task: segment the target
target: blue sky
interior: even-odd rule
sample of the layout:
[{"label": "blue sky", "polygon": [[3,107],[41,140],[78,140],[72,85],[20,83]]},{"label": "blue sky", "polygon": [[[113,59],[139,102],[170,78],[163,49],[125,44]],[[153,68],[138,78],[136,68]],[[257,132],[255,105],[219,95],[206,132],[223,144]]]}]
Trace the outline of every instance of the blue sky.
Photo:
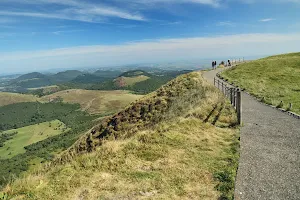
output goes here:
[{"label": "blue sky", "polygon": [[151,62],[164,62],[180,60],[210,59],[216,57],[267,55],[279,53],[300,51],[300,0],[97,0],[0,0],[0,73],[41,70],[52,68],[92,67]]}]

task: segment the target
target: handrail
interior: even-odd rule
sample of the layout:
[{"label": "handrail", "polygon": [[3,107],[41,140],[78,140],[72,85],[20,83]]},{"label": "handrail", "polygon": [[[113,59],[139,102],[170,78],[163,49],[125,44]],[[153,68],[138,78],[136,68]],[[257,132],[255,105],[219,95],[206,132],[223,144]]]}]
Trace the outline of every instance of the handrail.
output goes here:
[{"label": "handrail", "polygon": [[241,111],[242,100],[241,99],[241,92],[239,88],[236,88],[228,86],[227,84],[222,81],[219,80],[214,77],[214,86],[215,86],[229,99],[231,104],[235,109],[237,113],[238,124],[241,124],[242,120]]}]

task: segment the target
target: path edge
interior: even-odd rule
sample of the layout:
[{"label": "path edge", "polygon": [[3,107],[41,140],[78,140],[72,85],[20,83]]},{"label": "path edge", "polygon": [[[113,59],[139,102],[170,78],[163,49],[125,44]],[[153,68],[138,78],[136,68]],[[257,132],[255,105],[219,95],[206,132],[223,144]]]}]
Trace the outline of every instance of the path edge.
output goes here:
[{"label": "path edge", "polygon": [[[276,108],[278,107],[268,104],[267,104],[263,102],[258,98],[253,95],[252,95],[244,89],[241,90],[246,94],[250,96],[260,103],[264,105],[272,108],[288,115],[296,119],[299,119],[300,121],[300,115],[297,114],[293,112],[289,111],[287,111],[281,108]],[[223,71],[224,71],[229,69],[225,69],[221,71],[217,73],[216,72],[216,77],[220,79],[226,83],[234,87],[238,87],[236,86],[232,83],[230,83],[226,80],[220,75]],[[236,65],[235,67],[237,67]]]}]

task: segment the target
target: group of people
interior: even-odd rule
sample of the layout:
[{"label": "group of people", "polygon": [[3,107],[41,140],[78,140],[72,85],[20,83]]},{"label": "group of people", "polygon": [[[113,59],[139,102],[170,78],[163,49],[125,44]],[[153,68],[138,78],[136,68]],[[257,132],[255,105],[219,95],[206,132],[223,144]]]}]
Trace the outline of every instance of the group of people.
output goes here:
[{"label": "group of people", "polygon": [[231,62],[229,58],[228,61],[228,66],[231,66]]},{"label": "group of people", "polygon": [[213,70],[217,68],[217,61],[212,61],[212,66]]},{"label": "group of people", "polygon": [[[231,60],[229,58],[226,64],[223,60],[220,64],[221,65],[223,65],[225,67],[231,66],[232,64]],[[212,68],[214,71],[217,67],[217,61],[212,61]]]}]

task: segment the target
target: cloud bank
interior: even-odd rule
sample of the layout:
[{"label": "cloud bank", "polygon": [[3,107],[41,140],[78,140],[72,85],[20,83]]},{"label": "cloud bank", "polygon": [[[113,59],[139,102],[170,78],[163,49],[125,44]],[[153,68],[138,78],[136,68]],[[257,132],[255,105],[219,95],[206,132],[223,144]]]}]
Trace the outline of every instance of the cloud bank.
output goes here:
[{"label": "cloud bank", "polygon": [[298,51],[300,44],[300,33],[292,34],[245,34],[211,37],[181,38],[156,40],[145,42],[135,42],[118,45],[104,45],[84,46],[28,52],[4,53],[0,54],[0,66],[2,72],[14,71],[39,70],[53,68],[71,68],[80,67],[103,66],[108,66],[150,62],[155,63],[160,62],[199,59],[222,57],[243,56],[266,55]]}]

